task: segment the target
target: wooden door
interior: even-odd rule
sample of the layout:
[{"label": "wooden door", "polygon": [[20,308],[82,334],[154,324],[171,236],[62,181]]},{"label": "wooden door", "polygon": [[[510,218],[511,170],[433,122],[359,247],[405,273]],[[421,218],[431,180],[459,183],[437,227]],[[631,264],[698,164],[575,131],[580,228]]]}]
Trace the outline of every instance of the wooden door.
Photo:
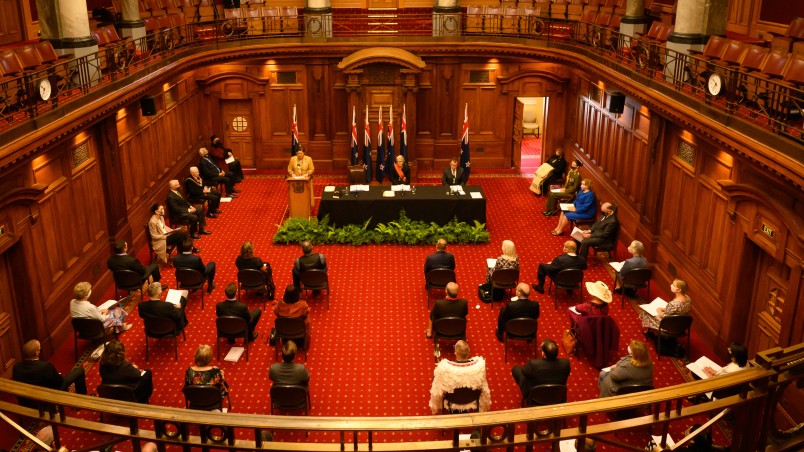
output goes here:
[{"label": "wooden door", "polygon": [[785,309],[795,306],[794,300],[790,303],[785,303],[788,299],[788,289],[790,285],[791,268],[783,263],[777,261],[769,254],[761,252],[758,259],[756,270],[756,281],[754,285],[753,306],[748,335],[745,340],[752,355],[758,351],[765,350],[779,346],[783,320],[783,316],[792,316],[793,312],[785,313]]},{"label": "wooden door", "polygon": [[22,40],[22,23],[21,12],[17,0],[0,0],[0,45],[13,43]]},{"label": "wooden door", "polygon": [[515,103],[515,108],[513,122],[513,135],[512,139],[513,141],[512,160],[511,165],[519,174],[521,165],[521,145],[523,133],[523,126],[522,128],[523,119],[524,103],[518,99]]},{"label": "wooden door", "polygon": [[255,167],[255,162],[254,137],[256,133],[257,124],[253,121],[252,100],[221,100],[221,105],[222,119],[224,122],[224,134],[223,138],[224,144],[232,149],[234,155],[241,163],[243,167],[251,168]]},{"label": "wooden door", "polygon": [[9,253],[7,252],[0,256],[0,375],[10,377],[11,369],[16,361],[21,349],[20,338],[17,326],[17,316],[14,301],[16,299],[10,275],[10,266],[7,257]]}]

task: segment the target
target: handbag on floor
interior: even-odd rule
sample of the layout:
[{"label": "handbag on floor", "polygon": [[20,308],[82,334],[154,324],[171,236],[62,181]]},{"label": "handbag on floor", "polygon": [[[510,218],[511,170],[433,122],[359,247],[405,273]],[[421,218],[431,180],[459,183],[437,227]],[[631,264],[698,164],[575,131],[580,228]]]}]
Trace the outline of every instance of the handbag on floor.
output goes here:
[{"label": "handbag on floor", "polygon": [[492,300],[492,292],[490,283],[486,283],[478,285],[478,295],[479,299],[485,303],[490,303]]},{"label": "handbag on floor", "polygon": [[562,338],[562,345],[564,349],[566,354],[570,356],[575,356],[577,349],[577,338],[574,329],[567,329]]}]

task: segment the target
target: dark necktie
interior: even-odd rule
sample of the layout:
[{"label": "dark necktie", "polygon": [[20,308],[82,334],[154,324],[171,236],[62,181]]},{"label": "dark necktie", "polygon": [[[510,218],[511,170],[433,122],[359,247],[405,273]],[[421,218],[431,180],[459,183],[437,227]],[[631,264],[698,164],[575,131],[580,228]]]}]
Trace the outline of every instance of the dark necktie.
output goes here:
[{"label": "dark necktie", "polygon": [[207,156],[208,157],[205,157],[209,162],[215,169],[217,173],[220,173],[221,171],[219,167]]}]

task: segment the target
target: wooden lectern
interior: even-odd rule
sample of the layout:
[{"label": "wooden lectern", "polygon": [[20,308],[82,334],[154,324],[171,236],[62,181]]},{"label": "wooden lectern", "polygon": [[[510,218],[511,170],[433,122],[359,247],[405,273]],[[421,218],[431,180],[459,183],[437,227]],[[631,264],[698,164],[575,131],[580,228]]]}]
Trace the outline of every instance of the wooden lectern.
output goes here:
[{"label": "wooden lectern", "polygon": [[311,209],[313,197],[310,177],[306,176],[304,177],[287,177],[288,189],[288,203],[289,217],[294,218],[309,218],[311,213]]}]

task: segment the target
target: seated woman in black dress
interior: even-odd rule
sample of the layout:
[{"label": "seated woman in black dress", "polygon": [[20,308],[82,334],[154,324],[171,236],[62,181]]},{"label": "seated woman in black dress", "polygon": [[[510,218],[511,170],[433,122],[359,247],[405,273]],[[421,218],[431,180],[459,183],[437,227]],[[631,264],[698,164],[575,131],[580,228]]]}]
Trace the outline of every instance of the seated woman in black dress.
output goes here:
[{"label": "seated woman in black dress", "polygon": [[272,270],[269,262],[264,262],[261,258],[254,256],[254,246],[252,242],[246,241],[241,245],[240,255],[236,258],[235,263],[238,271],[249,269],[259,270],[265,273],[268,289],[268,299],[273,300],[274,296],[275,288],[272,277]]},{"label": "seated woman in black dress", "polygon": [[225,381],[224,372],[222,369],[210,365],[212,358],[212,348],[208,345],[204,344],[199,347],[195,353],[194,360],[195,365],[191,366],[186,370],[185,377],[185,386],[190,385],[211,385],[220,389],[222,397],[228,396],[228,387]]},{"label": "seated woman in black dress", "polygon": [[102,384],[117,384],[129,386],[133,389],[137,402],[147,404],[153,391],[152,374],[150,370],[141,370],[135,365],[127,361],[125,357],[125,347],[123,343],[116,339],[108,342],[105,346],[104,351],[100,359],[99,372]]}]

